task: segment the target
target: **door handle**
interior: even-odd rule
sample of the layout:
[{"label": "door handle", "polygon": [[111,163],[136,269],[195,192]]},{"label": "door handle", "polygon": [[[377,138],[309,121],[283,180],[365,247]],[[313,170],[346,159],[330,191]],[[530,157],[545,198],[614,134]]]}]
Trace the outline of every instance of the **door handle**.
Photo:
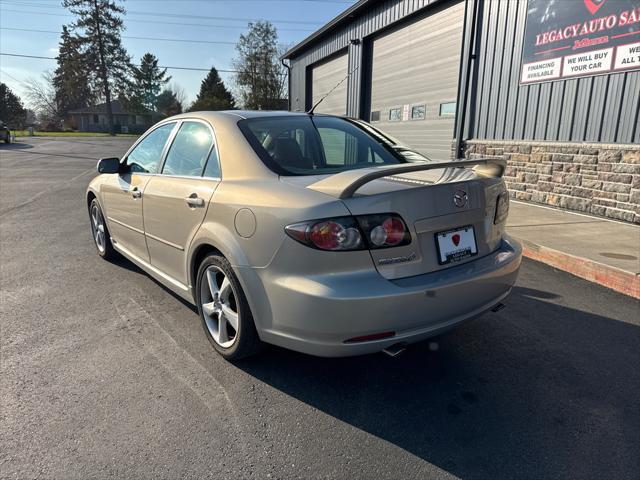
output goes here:
[{"label": "door handle", "polygon": [[205,202],[204,203],[204,199],[198,197],[196,193],[194,193],[184,199],[189,207],[203,207]]},{"label": "door handle", "polygon": [[139,198],[141,198],[142,194],[142,192],[137,188],[139,187],[134,187],[131,191],[132,196],[134,199]]}]

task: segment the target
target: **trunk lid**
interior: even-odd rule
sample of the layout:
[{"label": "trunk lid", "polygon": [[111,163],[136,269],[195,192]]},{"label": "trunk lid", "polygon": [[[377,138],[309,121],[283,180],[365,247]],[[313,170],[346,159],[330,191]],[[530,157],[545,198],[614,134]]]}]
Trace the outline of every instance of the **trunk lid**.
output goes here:
[{"label": "trunk lid", "polygon": [[[389,279],[403,278],[441,270],[469,262],[493,252],[499,246],[505,225],[494,225],[497,197],[507,189],[499,175],[486,175],[469,168],[436,168],[432,167],[426,171],[408,171],[384,177],[377,173],[373,179],[362,182],[356,171],[343,172],[341,176],[353,172],[346,182],[341,182],[333,176],[319,176],[287,177],[286,181],[296,185],[319,190],[341,199],[354,216],[395,212],[403,218],[411,234],[412,242],[405,246],[370,250],[373,263],[381,275]],[[444,265],[439,262],[440,252],[437,234],[471,226],[473,230],[477,254]],[[343,193],[355,183],[359,184],[348,196]],[[455,201],[456,196],[460,197],[465,201]]]}]

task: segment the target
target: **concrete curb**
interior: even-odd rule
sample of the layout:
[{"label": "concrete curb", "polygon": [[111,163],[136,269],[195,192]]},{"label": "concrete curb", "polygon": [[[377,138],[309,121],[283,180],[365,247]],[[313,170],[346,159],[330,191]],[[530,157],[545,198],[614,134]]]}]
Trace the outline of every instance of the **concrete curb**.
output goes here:
[{"label": "concrete curb", "polygon": [[538,245],[526,240],[518,239],[523,244],[523,253],[525,257],[544,263],[558,269],[572,274],[585,280],[593,282],[634,298],[640,299],[640,275],[584,258],[565,253],[546,247]]}]

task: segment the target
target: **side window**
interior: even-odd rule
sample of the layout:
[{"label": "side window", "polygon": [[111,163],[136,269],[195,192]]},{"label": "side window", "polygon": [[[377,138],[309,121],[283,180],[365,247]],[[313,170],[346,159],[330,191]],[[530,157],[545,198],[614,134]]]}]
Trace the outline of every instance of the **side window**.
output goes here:
[{"label": "side window", "polygon": [[322,127],[318,127],[317,130],[319,134],[327,167],[344,167],[350,165],[356,165],[385,163],[385,161],[379,152],[380,146],[375,150],[366,137],[359,135],[357,129],[352,132],[336,128]]},{"label": "side window", "polygon": [[345,131],[329,128],[318,128],[318,132],[320,136],[323,145],[326,162],[327,165],[334,166],[342,166],[348,163],[346,158],[347,134]]},{"label": "side window", "polygon": [[166,158],[162,173],[169,175],[201,176],[210,151],[213,144],[213,137],[209,128],[204,123],[185,121],[181,126],[170,148]]},{"label": "side window", "polygon": [[294,129],[294,135],[296,140],[299,145],[303,155],[306,155],[306,147],[305,134],[304,130],[300,129],[296,129],[295,131]]},{"label": "side window", "polygon": [[157,128],[144,138],[134,149],[128,156],[126,162],[132,172],[151,173],[157,173],[159,164],[164,146],[176,123],[170,123]]},{"label": "side window", "polygon": [[368,150],[369,150],[368,161],[370,163],[381,164],[385,163],[384,159],[370,147]]},{"label": "side window", "polygon": [[209,158],[206,164],[205,169],[203,176],[208,177],[217,178],[221,178],[221,172],[219,160],[217,153],[216,148],[212,148]]}]

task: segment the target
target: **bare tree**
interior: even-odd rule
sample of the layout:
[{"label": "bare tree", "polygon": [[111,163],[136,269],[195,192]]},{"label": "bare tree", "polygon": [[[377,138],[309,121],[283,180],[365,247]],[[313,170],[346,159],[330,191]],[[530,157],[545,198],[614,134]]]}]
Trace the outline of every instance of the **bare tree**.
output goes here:
[{"label": "bare tree", "polygon": [[249,23],[247,33],[241,35],[236,46],[238,56],[234,62],[234,68],[239,71],[236,75],[236,88],[239,94],[239,98],[244,107],[249,109],[270,110],[283,108],[286,96],[286,74],[279,58],[280,51],[277,41],[278,37],[276,28],[269,21],[259,21],[255,23]]},{"label": "bare tree", "polygon": [[187,95],[183,87],[175,82],[171,82],[168,89],[172,91],[177,101],[181,106],[182,110],[186,110],[187,104]]},{"label": "bare tree", "polygon": [[43,74],[41,79],[31,78],[26,81],[26,95],[28,104],[36,113],[42,122],[50,126],[60,127],[63,120],[56,101],[56,92],[53,75],[49,70]]}]

